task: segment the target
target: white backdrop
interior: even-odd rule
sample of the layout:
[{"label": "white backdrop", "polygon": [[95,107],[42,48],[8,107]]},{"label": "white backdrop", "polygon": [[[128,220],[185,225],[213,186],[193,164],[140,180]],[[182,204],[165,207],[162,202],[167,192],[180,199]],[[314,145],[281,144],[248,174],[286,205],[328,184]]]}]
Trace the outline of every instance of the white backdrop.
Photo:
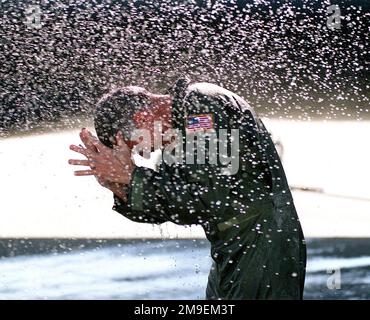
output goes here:
[{"label": "white backdrop", "polygon": [[[70,130],[46,134],[0,139],[0,237],[81,237],[104,238],[188,238],[205,237],[200,227],[183,227],[168,223],[158,226],[134,223],[111,210],[113,199],[111,193],[98,185],[93,177],[74,177],[72,167],[67,162],[69,158],[78,158],[78,154],[69,150],[69,144],[79,144],[78,130]],[[369,183],[370,179],[370,144],[368,140],[370,136],[370,121],[355,121],[341,122],[273,120],[264,119],[266,126],[272,133],[274,138],[280,140],[284,146],[283,161],[290,185],[318,187],[329,193],[370,199]],[[295,191],[293,195],[306,237],[370,237],[370,201],[336,197],[321,194],[299,191]]]}]

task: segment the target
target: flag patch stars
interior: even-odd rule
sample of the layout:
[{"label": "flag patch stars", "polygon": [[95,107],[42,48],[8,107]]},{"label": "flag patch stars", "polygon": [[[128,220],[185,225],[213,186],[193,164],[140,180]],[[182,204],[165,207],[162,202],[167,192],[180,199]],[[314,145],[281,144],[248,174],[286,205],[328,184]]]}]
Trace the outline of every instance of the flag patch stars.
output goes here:
[{"label": "flag patch stars", "polygon": [[189,131],[207,130],[211,130],[214,129],[214,123],[213,114],[191,114],[193,115],[188,115],[186,121],[186,129]]}]

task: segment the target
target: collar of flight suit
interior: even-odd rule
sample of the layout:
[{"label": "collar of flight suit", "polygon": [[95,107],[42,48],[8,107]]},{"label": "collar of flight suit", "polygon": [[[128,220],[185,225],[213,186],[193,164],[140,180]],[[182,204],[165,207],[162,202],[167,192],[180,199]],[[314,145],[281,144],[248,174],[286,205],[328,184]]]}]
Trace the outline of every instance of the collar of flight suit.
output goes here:
[{"label": "collar of flight suit", "polygon": [[173,100],[172,105],[172,123],[174,128],[178,128],[180,129],[184,122],[184,114],[183,101],[185,97],[186,90],[191,83],[191,79],[185,75],[181,75],[178,79],[173,86],[169,89],[167,93],[171,95]]}]

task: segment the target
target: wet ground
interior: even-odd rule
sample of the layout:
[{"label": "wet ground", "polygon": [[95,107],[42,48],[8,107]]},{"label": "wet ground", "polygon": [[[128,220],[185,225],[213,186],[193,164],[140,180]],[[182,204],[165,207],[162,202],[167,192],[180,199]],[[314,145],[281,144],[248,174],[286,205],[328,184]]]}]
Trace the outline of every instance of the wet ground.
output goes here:
[{"label": "wet ground", "polygon": [[[16,240],[2,239],[0,243],[0,299],[204,299],[204,293],[211,261],[208,242],[204,240],[82,240]],[[308,239],[308,260],[305,290],[305,299],[370,299],[370,239]]]}]

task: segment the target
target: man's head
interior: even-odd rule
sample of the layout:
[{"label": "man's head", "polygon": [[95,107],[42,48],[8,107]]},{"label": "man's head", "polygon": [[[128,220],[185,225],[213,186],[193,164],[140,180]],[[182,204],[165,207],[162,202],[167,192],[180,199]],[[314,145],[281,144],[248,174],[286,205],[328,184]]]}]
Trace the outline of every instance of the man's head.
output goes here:
[{"label": "man's head", "polygon": [[[150,131],[153,138],[154,125],[154,121],[161,121],[164,131],[171,127],[171,108],[172,100],[170,96],[151,93],[144,88],[136,86],[130,86],[126,87],[118,88],[103,96],[99,102],[95,111],[94,120],[95,130],[100,141],[107,146],[112,147],[114,143],[114,139],[118,131],[122,131],[125,140],[129,141],[132,132],[136,129],[146,129]],[[136,143],[128,142],[131,148]]]}]

